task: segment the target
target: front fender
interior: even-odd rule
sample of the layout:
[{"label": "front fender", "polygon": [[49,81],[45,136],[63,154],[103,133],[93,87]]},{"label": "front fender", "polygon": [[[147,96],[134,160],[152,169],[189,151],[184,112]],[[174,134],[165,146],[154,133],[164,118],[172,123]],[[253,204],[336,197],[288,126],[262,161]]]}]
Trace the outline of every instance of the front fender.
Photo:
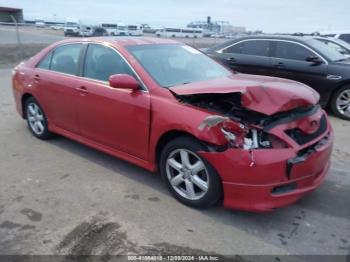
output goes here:
[{"label": "front fender", "polygon": [[198,129],[200,125],[206,117],[214,114],[206,110],[189,105],[181,103],[175,100],[170,100],[161,98],[152,99],[152,117],[150,135],[150,161],[154,163],[156,156],[156,147],[159,140],[165,133],[172,131],[178,131],[188,133],[200,140],[210,144],[219,145],[223,145],[227,144],[227,141],[221,132],[217,128],[213,128],[202,130]]}]

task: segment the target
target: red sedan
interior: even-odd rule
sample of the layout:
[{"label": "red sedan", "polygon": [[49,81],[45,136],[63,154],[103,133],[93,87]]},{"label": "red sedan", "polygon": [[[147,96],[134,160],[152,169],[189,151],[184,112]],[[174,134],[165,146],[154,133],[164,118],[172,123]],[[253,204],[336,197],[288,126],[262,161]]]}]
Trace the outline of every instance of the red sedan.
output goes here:
[{"label": "red sedan", "polygon": [[307,193],[317,188],[324,179],[329,169],[333,140],[333,131],[326,113],[318,106],[319,95],[309,87],[297,82],[277,78],[240,74],[232,72],[197,50],[175,41],[149,38],[93,38],[65,40],[50,46],[14,69],[13,90],[18,112],[28,123],[30,131],[39,139],[49,139],[54,132],[153,171],[159,170],[171,192],[182,203],[194,207],[206,207],[216,204],[222,199],[225,207],[254,211],[266,211],[293,203]]}]

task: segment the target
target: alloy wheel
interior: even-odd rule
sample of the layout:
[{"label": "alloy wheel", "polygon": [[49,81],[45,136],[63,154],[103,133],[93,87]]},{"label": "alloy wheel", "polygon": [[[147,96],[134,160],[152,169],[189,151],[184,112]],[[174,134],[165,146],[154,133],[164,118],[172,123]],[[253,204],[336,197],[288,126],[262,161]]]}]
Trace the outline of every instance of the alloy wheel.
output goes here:
[{"label": "alloy wheel", "polygon": [[343,115],[349,117],[350,117],[350,89],[345,89],[345,90],[341,92],[337,98],[336,103],[337,110]]},{"label": "alloy wheel", "polygon": [[44,133],[45,129],[45,122],[43,113],[40,108],[36,103],[32,102],[28,104],[26,112],[27,112],[27,117],[30,127],[35,134],[40,136],[41,135]]},{"label": "alloy wheel", "polygon": [[172,187],[178,194],[187,199],[192,200],[197,200],[202,198],[207,192],[209,188],[209,175],[204,163],[196,154],[188,150],[184,149],[176,149],[170,153],[167,159],[166,164],[166,171],[167,177]]}]

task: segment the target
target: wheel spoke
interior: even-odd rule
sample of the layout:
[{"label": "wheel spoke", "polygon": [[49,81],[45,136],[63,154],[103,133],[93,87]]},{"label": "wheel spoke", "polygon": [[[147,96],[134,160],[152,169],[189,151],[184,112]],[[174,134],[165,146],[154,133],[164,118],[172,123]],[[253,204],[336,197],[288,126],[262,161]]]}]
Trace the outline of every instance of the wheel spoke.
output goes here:
[{"label": "wheel spoke", "polygon": [[34,122],[35,120],[36,119],[32,116],[29,116],[28,119],[30,122]]},{"label": "wheel spoke", "polygon": [[186,167],[190,167],[191,165],[189,159],[189,153],[185,150],[181,150],[180,153],[181,161],[183,166]]},{"label": "wheel spoke", "polygon": [[167,162],[171,167],[180,172],[180,171],[182,168],[183,167],[181,163],[177,162],[174,158],[171,158],[167,160]]},{"label": "wheel spoke", "polygon": [[203,191],[207,191],[208,190],[208,186],[207,183],[198,176],[196,175],[195,174],[192,178],[193,183],[197,186]]},{"label": "wheel spoke", "polygon": [[44,119],[42,114],[38,114],[37,117],[37,118],[39,121],[43,121]]},{"label": "wheel spoke", "polygon": [[38,127],[40,133],[44,130],[44,126],[43,126],[42,122],[38,121],[37,123],[37,127]]},{"label": "wheel spoke", "polygon": [[180,174],[176,176],[171,179],[171,183],[173,186],[177,186],[184,181],[182,176],[184,175]]},{"label": "wheel spoke", "polygon": [[201,171],[205,169],[205,167],[202,161],[198,160],[195,164],[190,167],[191,170],[193,174],[196,174]]},{"label": "wheel spoke", "polygon": [[35,104],[33,104],[33,108],[36,116],[38,113],[38,106]]},{"label": "wheel spoke", "polygon": [[186,191],[187,195],[190,199],[193,199],[195,197],[195,193],[193,183],[191,181],[187,180],[185,180],[186,187]]},{"label": "wheel spoke", "polygon": [[35,115],[35,110],[33,106],[34,105],[31,105],[27,108],[29,109],[29,113],[33,116]]},{"label": "wheel spoke", "polygon": [[40,133],[39,127],[38,126],[38,122],[35,122],[33,126],[33,128],[35,132],[36,133]]}]

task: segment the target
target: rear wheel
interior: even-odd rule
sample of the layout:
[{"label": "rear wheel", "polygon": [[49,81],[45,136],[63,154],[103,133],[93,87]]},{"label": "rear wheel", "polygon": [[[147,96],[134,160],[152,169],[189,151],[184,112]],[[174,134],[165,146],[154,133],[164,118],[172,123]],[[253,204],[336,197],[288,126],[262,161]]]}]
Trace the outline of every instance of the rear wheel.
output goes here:
[{"label": "rear wheel", "polygon": [[347,120],[350,120],[350,85],[346,85],[335,92],[331,100],[331,107],[334,114],[340,118]]},{"label": "rear wheel", "polygon": [[210,207],[216,204],[222,196],[222,190],[221,181],[215,169],[204,159],[199,156],[197,152],[205,150],[204,146],[194,139],[189,137],[179,137],[166,145],[162,152],[160,162],[160,168],[162,175],[165,180],[168,187],[172,194],[181,202],[189,206],[200,208]]},{"label": "rear wheel", "polygon": [[43,110],[37,101],[32,96],[25,101],[25,113],[28,126],[33,135],[40,139],[44,139],[42,140],[48,139],[52,137],[52,133],[48,130],[48,123],[45,114]]}]

